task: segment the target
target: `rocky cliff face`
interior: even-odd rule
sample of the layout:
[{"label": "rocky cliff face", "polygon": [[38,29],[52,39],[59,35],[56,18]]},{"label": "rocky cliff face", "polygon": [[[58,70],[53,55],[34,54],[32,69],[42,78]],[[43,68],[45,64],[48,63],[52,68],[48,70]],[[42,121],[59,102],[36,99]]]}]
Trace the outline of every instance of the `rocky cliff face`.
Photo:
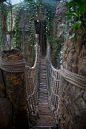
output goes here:
[{"label": "rocky cliff face", "polygon": [[[55,19],[53,21],[53,33],[52,31],[53,35],[53,39],[54,37],[52,48],[51,54],[52,62],[52,64],[55,66],[53,67],[60,68],[60,63],[59,65],[60,61],[60,54],[61,56],[60,52],[64,42],[64,33],[63,29],[64,27],[58,25],[62,24],[65,24],[66,22],[65,23],[66,19],[64,15],[67,10],[67,7],[65,6],[66,2],[60,2],[62,3],[58,3],[56,6]],[[58,64],[56,63],[58,62]],[[57,60],[58,58],[58,61]]]},{"label": "rocky cliff face", "polygon": [[[82,27],[81,26],[80,30],[77,30],[74,38],[70,39],[69,38],[69,37],[67,39],[64,45],[64,49],[63,60],[64,63],[63,64],[64,68],[67,69],[72,72],[79,74],[83,76],[86,76],[86,32],[84,35],[83,33],[84,31]],[[69,35],[70,37],[72,33],[72,30],[69,31]]]},{"label": "rocky cliff face", "polygon": [[[61,80],[60,90],[59,91],[60,99],[58,104],[59,108],[57,110],[57,115],[59,119],[59,125],[61,129],[86,129],[86,120],[85,122],[86,116],[86,91],[84,87],[84,89],[72,84],[71,83],[67,81],[62,77]],[[65,42],[64,46],[63,59],[63,67],[68,70],[72,72],[71,74],[74,73],[76,73],[76,77],[77,75],[81,75],[83,78],[83,80],[85,76],[86,78],[86,33],[83,34],[84,31],[82,27],[81,27],[79,31],[77,30],[74,38],[69,39],[69,36]],[[72,29],[70,29],[69,31],[69,35],[70,37],[72,33]],[[84,27],[85,29],[85,26]],[[82,87],[82,84],[81,85]]]}]

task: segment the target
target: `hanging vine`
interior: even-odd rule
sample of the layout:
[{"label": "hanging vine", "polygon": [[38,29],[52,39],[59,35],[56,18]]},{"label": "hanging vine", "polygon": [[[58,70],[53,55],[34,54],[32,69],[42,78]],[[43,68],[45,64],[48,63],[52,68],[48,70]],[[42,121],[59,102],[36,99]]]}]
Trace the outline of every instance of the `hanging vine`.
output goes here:
[{"label": "hanging vine", "polygon": [[1,3],[0,6],[0,46],[2,51],[5,47],[5,40],[7,28],[5,27],[7,27],[6,24],[7,15],[9,8],[8,10],[9,6],[8,5]]},{"label": "hanging vine", "polygon": [[[24,15],[26,12],[27,12],[29,19],[28,23],[29,21],[30,40],[33,46],[35,39],[35,27],[34,20],[36,16],[38,18],[39,13],[39,9],[40,9],[42,13],[42,18],[43,18],[45,14],[46,16],[46,32],[45,34],[47,39],[48,39],[50,44],[52,44],[53,40],[52,33],[51,34],[52,28],[52,22],[55,15],[55,5],[54,5],[47,3],[42,2],[42,3],[37,2],[33,2],[29,1],[31,2],[26,2],[21,4],[16,7],[14,8],[16,8],[16,12],[15,25],[14,32],[15,30],[15,37],[14,35],[15,39],[14,37],[15,41],[15,45],[14,46],[18,48],[20,45],[19,40],[20,36],[20,32],[21,28],[19,24],[20,20],[20,13],[22,10]],[[26,20],[25,17],[24,20]]]},{"label": "hanging vine", "polygon": [[15,23],[14,32],[15,30],[14,41],[15,41],[14,44],[14,48],[20,48],[20,29],[21,27],[19,25],[20,15],[19,17],[20,13],[20,6],[19,9],[17,6],[16,9],[16,14]]}]

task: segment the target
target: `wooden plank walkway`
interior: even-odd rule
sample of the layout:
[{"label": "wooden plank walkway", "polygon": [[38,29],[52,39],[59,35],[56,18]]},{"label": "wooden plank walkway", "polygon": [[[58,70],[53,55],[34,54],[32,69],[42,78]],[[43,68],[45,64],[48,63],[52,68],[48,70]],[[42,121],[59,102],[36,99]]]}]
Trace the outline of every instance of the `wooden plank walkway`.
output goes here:
[{"label": "wooden plank walkway", "polygon": [[48,99],[47,83],[46,74],[46,60],[45,59],[41,59],[40,66],[40,79],[39,94],[38,105],[39,111],[39,115],[38,113],[39,117],[36,127],[34,128],[36,129],[40,128],[47,129],[51,129],[55,126],[54,119],[51,115],[51,112],[49,108]]}]

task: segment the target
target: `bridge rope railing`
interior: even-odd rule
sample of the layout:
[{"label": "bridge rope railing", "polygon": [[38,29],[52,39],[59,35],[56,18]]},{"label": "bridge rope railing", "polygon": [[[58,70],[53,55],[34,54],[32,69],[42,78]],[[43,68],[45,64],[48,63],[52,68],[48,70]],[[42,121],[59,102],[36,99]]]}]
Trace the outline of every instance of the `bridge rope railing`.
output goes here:
[{"label": "bridge rope railing", "polygon": [[46,56],[47,62],[47,82],[48,94],[51,110],[53,112],[57,109],[58,105],[59,95],[58,96],[59,84],[60,77],[59,74],[59,70],[55,69],[52,64],[51,62],[50,51],[50,46],[51,45],[47,44],[47,58]]},{"label": "bridge rope railing", "polygon": [[[71,123],[74,127],[75,126],[74,121],[74,119],[72,118],[71,109],[70,111],[68,109],[66,105],[66,99],[65,101],[64,98],[64,94],[67,100],[68,97],[66,93],[66,91],[64,91],[65,85],[71,89],[74,87],[79,90],[79,88],[81,92],[82,90],[81,94],[72,101],[70,96],[69,99],[67,101],[70,100],[69,103],[69,104],[71,103],[70,107],[71,107],[72,110],[73,105],[74,107],[74,102],[78,100],[79,100],[80,96],[85,92],[86,92],[86,77],[80,75],[72,72],[63,68],[62,66],[61,69],[58,70],[54,68],[51,62],[50,51],[50,46],[51,45],[47,44],[47,58],[46,56],[47,60],[47,79],[48,95],[50,104],[52,113],[53,113],[55,119],[57,124],[59,124],[59,118],[62,119],[63,124],[64,122],[64,121],[62,117],[62,111],[63,113],[62,109],[63,111],[62,104],[64,108],[65,107],[67,112],[69,112],[71,119],[70,117]],[[68,86],[70,85],[71,87]],[[78,129],[78,127],[76,128]]]},{"label": "bridge rope railing", "polygon": [[38,80],[39,68],[39,54],[40,56],[39,52],[40,54],[40,49],[38,45],[36,44],[35,46],[36,50],[36,54],[34,66],[33,67],[25,66],[25,75],[26,87],[26,91],[27,105],[27,110],[28,120],[29,126],[34,125],[36,121],[35,120],[37,119],[38,109],[37,105],[38,95],[38,87],[39,81],[38,83],[39,78]]}]

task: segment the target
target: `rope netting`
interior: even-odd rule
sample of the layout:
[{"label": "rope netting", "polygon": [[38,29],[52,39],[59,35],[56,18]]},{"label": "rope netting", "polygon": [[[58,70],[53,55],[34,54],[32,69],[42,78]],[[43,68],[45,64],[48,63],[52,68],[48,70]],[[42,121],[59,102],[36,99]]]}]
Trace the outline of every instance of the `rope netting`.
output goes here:
[{"label": "rope netting", "polygon": [[[54,111],[56,111],[58,107],[58,109],[59,109],[58,105],[59,106],[58,102],[59,104],[61,97],[60,99],[60,95],[59,93],[61,92],[59,92],[63,84],[61,84],[62,78],[64,79],[69,83],[76,87],[80,88],[82,90],[86,90],[86,77],[84,77],[75,73],[74,73],[62,68],[58,70],[54,68],[51,62],[50,51],[50,46],[48,43],[47,50],[47,81],[49,100],[51,107],[52,112],[55,113]],[[56,117],[54,113],[54,117],[56,118],[56,121],[58,121],[57,119],[57,115]]]},{"label": "rope netting", "polygon": [[64,79],[75,86],[77,86],[77,87],[82,89],[85,90],[86,90],[86,77],[76,74],[65,69],[61,69],[60,73],[64,78]]},{"label": "rope netting", "polygon": [[38,88],[39,80],[38,76],[39,72],[39,57],[40,53],[39,55],[40,51],[39,53],[40,49],[39,46],[36,44],[35,48],[36,46],[36,55],[35,62],[33,67],[26,66],[25,69],[25,73],[26,85],[26,89],[27,103],[27,111],[28,117],[29,119],[27,120],[29,120],[28,123],[34,125],[36,121],[35,120],[37,119],[38,109],[37,103],[38,99]]},{"label": "rope netting", "polygon": [[59,79],[60,81],[59,71],[53,67],[52,62],[51,64],[50,50],[50,46],[48,43],[47,50],[47,80],[48,92],[49,100],[51,108],[51,110],[52,112],[56,110],[58,106],[58,101],[59,97],[58,93],[59,87]]},{"label": "rope netting", "polygon": [[[39,77],[38,79],[39,73],[39,66],[40,50],[39,46],[36,44],[35,46],[36,50],[36,54],[34,66],[32,67],[28,67],[30,66],[25,65],[26,63],[24,59],[20,60],[12,61],[6,60],[2,58],[0,58],[0,68],[5,71],[10,72],[25,72],[26,90],[26,95],[27,107],[27,111],[29,123],[35,124],[35,119],[37,118],[38,110],[38,102],[37,104],[38,98],[38,91]],[[67,82],[72,84],[77,87],[81,89],[86,90],[86,77],[84,77],[80,75],[73,73],[67,70],[62,68],[63,69],[58,70],[54,68],[51,62],[50,51],[50,46],[51,45],[47,44],[47,53],[46,57],[47,61],[47,84],[49,100],[51,107],[52,112],[56,111],[58,107],[58,102],[59,104],[60,98],[59,91],[61,87],[61,77],[63,77]]]},{"label": "rope netting", "polygon": [[25,69],[25,65],[26,63],[25,59],[14,61],[12,61],[6,60],[0,57],[0,68],[5,71],[8,72],[16,73],[20,72],[24,72]]}]

